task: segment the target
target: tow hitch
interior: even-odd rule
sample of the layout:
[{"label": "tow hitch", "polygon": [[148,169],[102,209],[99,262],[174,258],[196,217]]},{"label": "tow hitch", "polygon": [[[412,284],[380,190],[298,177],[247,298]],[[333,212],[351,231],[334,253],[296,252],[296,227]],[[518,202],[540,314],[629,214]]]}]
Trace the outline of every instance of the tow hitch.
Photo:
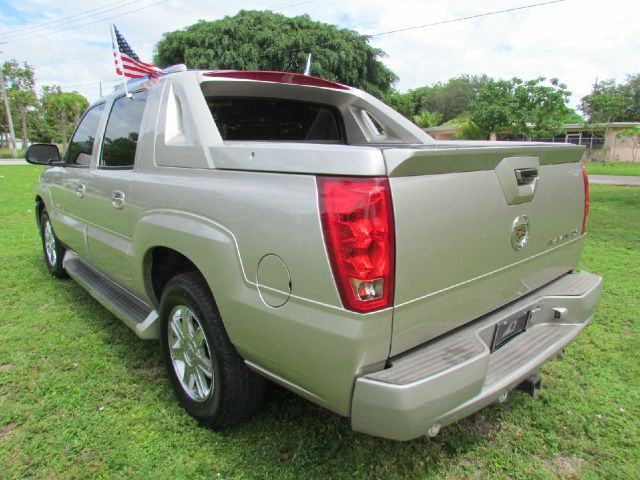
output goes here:
[{"label": "tow hitch", "polygon": [[541,379],[538,375],[533,375],[528,378],[517,386],[515,389],[526,393],[537,399],[539,397],[541,388]]}]

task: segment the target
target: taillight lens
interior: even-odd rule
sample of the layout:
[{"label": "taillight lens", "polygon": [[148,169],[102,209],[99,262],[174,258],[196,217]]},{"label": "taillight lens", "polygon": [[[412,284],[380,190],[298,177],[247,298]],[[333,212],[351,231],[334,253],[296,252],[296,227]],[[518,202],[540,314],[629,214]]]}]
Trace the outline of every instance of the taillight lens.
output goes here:
[{"label": "taillight lens", "polygon": [[393,287],[395,271],[395,250],[393,216],[388,178],[317,177],[320,210],[325,242],[331,263],[333,273],[344,307],[357,312],[367,312],[392,306],[393,301]]},{"label": "taillight lens", "polygon": [[584,190],[584,209],[582,227],[582,234],[585,234],[587,231],[587,223],[589,211],[589,184],[586,167],[582,164],[581,166],[582,170]]}]

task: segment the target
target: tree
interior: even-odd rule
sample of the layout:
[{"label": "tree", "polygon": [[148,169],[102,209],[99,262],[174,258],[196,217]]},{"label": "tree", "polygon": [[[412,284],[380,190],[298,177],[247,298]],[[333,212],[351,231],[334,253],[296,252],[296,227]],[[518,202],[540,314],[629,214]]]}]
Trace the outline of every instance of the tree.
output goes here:
[{"label": "tree", "polygon": [[424,110],[441,112],[445,122],[450,120],[464,113],[469,111],[471,103],[476,99],[482,86],[490,80],[488,76],[484,75],[460,75],[462,76],[450,78],[446,83],[439,82],[431,85],[418,88],[410,91],[409,94],[412,98],[418,113]]},{"label": "tree", "polygon": [[396,75],[379,60],[386,55],[383,51],[369,45],[367,37],[352,30],[342,29],[332,25],[314,21],[307,15],[288,17],[268,11],[249,11],[241,10],[238,14],[215,21],[200,21],[184,29],[166,33],[156,46],[154,63],[162,67],[183,62],[190,68],[209,69],[274,70],[303,73],[308,53],[312,54],[311,74],[317,76],[360,88],[379,97],[386,93],[397,79]]},{"label": "tree", "polygon": [[445,124],[455,125],[459,128],[454,138],[458,140],[480,140],[486,138],[486,136],[475,123],[468,112],[465,112]]},{"label": "tree", "polygon": [[526,127],[526,121],[522,111],[518,110],[515,100],[514,86],[511,81],[503,80],[495,81],[491,80],[480,90],[478,98],[473,102],[470,108],[470,116],[472,120],[482,132],[485,138],[489,135],[501,131],[523,131]]},{"label": "tree", "polygon": [[57,124],[59,135],[55,133],[53,128],[48,130],[53,139],[61,141],[65,150],[67,148],[68,140],[68,134],[73,128],[74,124],[78,121],[81,114],[88,106],[89,104],[86,98],[77,92],[62,92],[59,86],[43,87],[42,102],[45,120],[52,124]]},{"label": "tree", "polygon": [[520,106],[525,108],[527,115],[527,128],[523,136],[538,137],[554,136],[563,132],[562,126],[571,112],[567,105],[571,92],[567,91],[567,86],[554,77],[545,84],[546,78],[540,76],[539,78],[523,82],[516,89],[516,93]]},{"label": "tree", "polygon": [[381,99],[385,103],[409,119],[413,117],[417,112],[415,101],[411,97],[409,93],[401,93],[391,87]]},{"label": "tree", "polygon": [[568,124],[583,124],[585,123],[585,119],[578,113],[574,110],[576,109],[568,108],[567,109],[566,113],[563,119],[563,123]]},{"label": "tree", "polygon": [[627,110],[627,121],[640,121],[640,74],[636,74],[627,76],[626,84],[625,87],[628,101]]},{"label": "tree", "polygon": [[582,98],[578,108],[587,116],[589,123],[607,123],[626,120],[627,108],[629,101],[628,94],[628,90],[618,85],[614,79],[608,79],[594,85],[592,93]]},{"label": "tree", "polygon": [[6,82],[4,72],[1,72],[0,79],[0,94],[1,94],[4,106],[5,120],[4,124],[6,129],[7,130],[3,130],[3,137],[8,133],[11,139],[11,145],[13,151],[17,150],[17,147],[11,111],[9,99],[6,90]]},{"label": "tree", "polygon": [[526,81],[515,77],[510,80],[491,80],[481,87],[478,96],[471,104],[470,113],[471,119],[485,136],[493,135],[499,133],[508,133],[513,136],[520,137],[534,137],[551,136],[562,131],[562,124],[569,111],[566,105],[570,92],[566,90],[566,86],[555,79],[550,79],[547,83],[545,78],[541,77]]},{"label": "tree", "polygon": [[470,105],[477,96],[481,87],[491,79],[485,75],[465,75],[452,78],[445,83],[440,82],[416,88],[404,93],[400,93],[394,90],[391,91],[382,99],[388,104],[411,120],[415,115],[419,115],[424,111],[442,113],[442,121],[447,122],[469,111]]},{"label": "tree", "polygon": [[[629,75],[625,83],[618,85],[615,80],[609,79],[595,84],[591,93],[582,98],[579,107],[587,116],[589,124],[601,123],[605,124],[605,139],[609,136],[611,122],[622,121],[640,121],[640,75]],[[602,162],[606,161],[607,153],[611,151],[611,158],[615,155],[609,145],[605,145],[605,154]],[[635,150],[633,154],[635,159]]]},{"label": "tree", "polygon": [[440,125],[442,123],[443,115],[439,112],[430,112],[425,110],[419,115],[414,115],[413,120],[415,124],[422,128],[432,127]]},{"label": "tree", "polygon": [[21,67],[16,60],[5,61],[2,67],[2,73],[5,79],[5,88],[13,109],[18,113],[17,117],[20,118],[22,135],[23,148],[26,148],[29,139],[28,118],[28,110],[37,106],[37,97],[35,91],[34,69],[25,62]]}]

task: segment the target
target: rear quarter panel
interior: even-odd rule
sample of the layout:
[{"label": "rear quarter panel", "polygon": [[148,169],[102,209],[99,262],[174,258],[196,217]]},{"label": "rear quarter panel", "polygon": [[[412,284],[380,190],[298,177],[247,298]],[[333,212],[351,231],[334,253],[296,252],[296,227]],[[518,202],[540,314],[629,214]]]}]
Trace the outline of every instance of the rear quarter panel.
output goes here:
[{"label": "rear quarter panel", "polygon": [[[357,315],[342,309],[325,250],[318,211],[315,176],[172,168],[157,168],[150,172],[138,172],[132,194],[133,256],[133,271],[138,291],[149,296],[148,257],[145,253],[155,246],[173,248],[191,259],[204,275],[213,293],[231,341],[245,359],[293,384],[298,393],[340,414],[348,415],[354,378],[366,369],[384,362],[388,355],[391,330],[391,309],[368,315]],[[260,261],[267,254],[277,254],[285,263],[291,275],[291,296],[283,306],[275,309],[264,302],[258,290],[257,268]]]}]

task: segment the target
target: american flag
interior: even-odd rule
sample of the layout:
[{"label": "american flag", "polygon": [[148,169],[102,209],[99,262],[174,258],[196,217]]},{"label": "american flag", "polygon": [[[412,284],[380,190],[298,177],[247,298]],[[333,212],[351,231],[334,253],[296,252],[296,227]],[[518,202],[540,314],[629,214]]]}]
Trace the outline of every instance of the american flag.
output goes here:
[{"label": "american flag", "polygon": [[114,53],[114,57],[117,74],[130,78],[141,78],[147,76],[155,76],[163,74],[162,70],[152,64],[146,63],[141,61],[136,53],[132,49],[128,43],[113,24],[112,38]]}]

